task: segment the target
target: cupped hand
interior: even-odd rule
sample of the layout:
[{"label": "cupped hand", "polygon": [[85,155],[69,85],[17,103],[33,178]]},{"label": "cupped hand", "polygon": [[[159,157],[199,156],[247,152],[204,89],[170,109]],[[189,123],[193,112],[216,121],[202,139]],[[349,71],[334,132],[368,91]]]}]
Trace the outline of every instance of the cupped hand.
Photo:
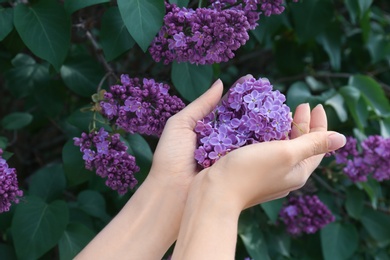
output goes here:
[{"label": "cupped hand", "polygon": [[199,174],[200,182],[206,183],[211,196],[218,197],[223,201],[228,201],[229,205],[239,210],[264,202],[286,196],[292,191],[302,187],[321,161],[325,153],[338,149],[345,145],[345,137],[337,132],[327,131],[327,121],[325,112],[321,104],[310,111],[309,104],[303,104],[297,107],[294,117],[294,123],[290,140],[265,142],[249,145],[230,152],[219,160],[212,166],[204,170]]},{"label": "cupped hand", "polygon": [[[199,170],[194,158],[194,154],[196,147],[196,135],[194,128],[197,122],[209,114],[217,105],[220,101],[223,90],[223,85],[221,80],[217,80],[208,91],[187,106],[181,111],[168,120],[160,139],[154,155],[152,167],[148,177],[156,179],[160,182],[170,183],[175,187],[181,188],[187,190],[194,177]],[[239,82],[241,83],[251,76],[247,75],[236,81],[233,86]]]}]

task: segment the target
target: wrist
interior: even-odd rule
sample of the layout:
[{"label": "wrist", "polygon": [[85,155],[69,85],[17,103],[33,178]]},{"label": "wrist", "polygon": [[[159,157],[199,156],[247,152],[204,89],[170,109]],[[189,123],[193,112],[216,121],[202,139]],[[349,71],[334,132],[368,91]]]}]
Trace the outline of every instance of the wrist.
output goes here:
[{"label": "wrist", "polygon": [[218,163],[212,167],[206,169],[199,174],[202,178],[201,182],[202,182],[201,186],[202,192],[206,196],[211,200],[219,201],[219,207],[233,213],[233,212],[238,215],[245,209],[245,201],[243,201],[243,197],[239,189],[241,186],[237,183],[237,178],[232,178],[232,174],[229,174],[229,170],[223,168]]},{"label": "wrist", "polygon": [[174,250],[173,259],[234,259],[235,249],[237,234],[238,219],[241,211],[237,206],[221,198],[208,178],[207,173],[201,172],[196,176],[190,189],[181,224],[179,236]]},{"label": "wrist", "polygon": [[227,216],[231,216],[233,218],[238,217],[243,209],[243,207],[239,197],[238,196],[234,196],[234,192],[228,189],[224,179],[217,176],[212,172],[207,169],[198,174],[190,187],[186,206],[186,208],[190,201],[196,201],[197,205],[193,205],[196,206],[203,205],[221,213]]}]

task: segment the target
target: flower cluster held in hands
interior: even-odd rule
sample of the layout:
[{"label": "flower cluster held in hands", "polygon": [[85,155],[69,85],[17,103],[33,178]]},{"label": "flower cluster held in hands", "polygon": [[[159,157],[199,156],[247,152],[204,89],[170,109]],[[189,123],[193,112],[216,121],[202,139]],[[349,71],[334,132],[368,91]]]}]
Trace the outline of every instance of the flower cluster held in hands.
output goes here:
[{"label": "flower cluster held in hands", "polygon": [[12,202],[19,203],[19,199],[23,196],[23,191],[19,189],[17,177],[16,170],[15,168],[10,168],[7,163],[3,156],[3,151],[0,147],[0,213],[6,212],[10,210],[11,204]]},{"label": "flower cluster held in hands", "polygon": [[121,75],[121,84],[111,86],[109,91],[104,94],[104,100],[100,102],[101,110],[102,114],[110,120],[113,124],[129,133],[136,133],[150,135],[160,136],[167,120],[173,115],[180,111],[185,105],[181,99],[168,93],[169,85],[156,82],[152,79],[145,79],[141,80],[137,78],[131,78],[127,75]]},{"label": "flower cluster held in hands", "polygon": [[377,181],[390,180],[390,138],[385,138],[378,135],[372,135],[361,142],[361,150],[357,150],[357,139],[348,136],[346,145],[342,148],[336,151],[335,155],[336,163],[343,165],[343,172],[354,182],[363,182],[367,181],[367,177],[370,175]]},{"label": "flower cluster held in hands", "polygon": [[293,196],[289,197],[287,202],[278,214],[286,226],[288,233],[292,235],[296,236],[300,235],[304,233],[308,234],[312,234],[335,220],[335,218],[325,204],[322,203],[316,195],[304,195],[300,196]]},{"label": "flower cluster held in hands", "polygon": [[209,7],[201,7],[194,9],[177,6],[166,1],[166,13],[162,27],[152,43],[149,51],[155,61],[163,61],[166,65],[173,61],[182,62],[188,62],[198,64],[209,64],[225,62],[233,58],[235,51],[246,43],[249,38],[248,31],[254,29],[257,25],[260,16],[263,12],[267,17],[273,14],[280,14],[284,11],[283,0],[212,0]]},{"label": "flower cluster held in hands", "polygon": [[94,131],[88,134],[83,132],[80,138],[74,138],[74,144],[80,147],[80,150],[83,154],[83,159],[85,162],[86,169],[91,170],[95,170],[97,175],[103,178],[107,178],[105,184],[112,189],[117,191],[121,195],[126,193],[128,189],[132,189],[138,183],[133,174],[139,171],[139,167],[136,165],[135,158],[131,155],[127,153],[127,146],[120,140],[120,136],[118,133],[114,134],[110,134],[102,128],[98,131]]},{"label": "flower cluster held in hands", "polygon": [[237,83],[234,87],[230,89],[227,95],[217,107],[206,117],[197,123],[195,130],[197,134],[197,140],[198,146],[195,152],[195,158],[200,165],[207,168],[224,155],[233,150],[246,145],[261,142],[275,140],[282,140],[288,138],[291,128],[292,119],[289,108],[285,103],[285,96],[278,91],[273,89],[268,79],[264,78],[250,78],[241,83]]}]

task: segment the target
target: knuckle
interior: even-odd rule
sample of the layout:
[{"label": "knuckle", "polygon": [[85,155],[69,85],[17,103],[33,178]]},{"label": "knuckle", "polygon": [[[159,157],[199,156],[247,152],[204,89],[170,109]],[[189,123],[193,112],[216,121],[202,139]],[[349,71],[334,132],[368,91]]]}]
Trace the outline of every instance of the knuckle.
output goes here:
[{"label": "knuckle", "polygon": [[313,155],[317,155],[323,153],[326,149],[327,144],[324,143],[321,139],[317,138],[313,138],[312,145],[312,153]]}]

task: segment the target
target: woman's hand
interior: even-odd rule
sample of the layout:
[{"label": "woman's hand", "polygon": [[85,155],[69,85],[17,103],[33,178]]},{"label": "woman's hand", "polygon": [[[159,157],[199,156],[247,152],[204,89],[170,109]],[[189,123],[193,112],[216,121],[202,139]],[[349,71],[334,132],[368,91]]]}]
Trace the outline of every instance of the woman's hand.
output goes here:
[{"label": "woman's hand", "polygon": [[286,196],[291,191],[299,188],[304,185],[310,175],[318,165],[326,152],[332,151],[341,147],[345,144],[345,137],[335,132],[327,132],[327,121],[323,106],[318,106],[311,111],[307,103],[297,107],[294,119],[294,126],[291,133],[291,140],[265,142],[246,146],[233,151],[222,157],[212,166],[202,171],[197,175],[192,183],[186,204],[179,235],[172,259],[234,259],[237,231],[238,218],[243,209],[263,202]]},{"label": "woman's hand", "polygon": [[[210,113],[217,105],[220,101],[223,89],[223,83],[218,79],[207,92],[191,103],[181,111],[169,119],[165,127],[154,154],[153,163],[148,178],[156,179],[160,183],[169,183],[172,188],[178,188],[187,191],[189,186],[193,179],[200,170],[194,158],[194,154],[196,147],[196,134],[194,130],[196,123]],[[249,75],[242,77],[233,84],[241,83],[252,76]]]},{"label": "woman's hand", "polygon": [[[182,217],[187,198],[189,188],[198,170],[194,155],[196,144],[196,135],[193,129],[198,121],[210,113],[219,102],[223,91],[223,83],[218,79],[208,91],[180,112],[169,119],[165,127],[154,155],[152,166],[147,178],[119,213],[91,242],[77,257],[77,259],[122,259],[126,258],[133,259],[160,259],[166,251],[177,238]],[[238,82],[245,80],[244,76]]]},{"label": "woman's hand", "polygon": [[325,112],[321,104],[314,108],[311,112],[308,104],[303,104],[297,107],[294,118],[294,124],[291,135],[291,140],[275,141],[255,144],[243,147],[233,151],[223,157],[211,167],[205,170],[202,174],[207,182],[212,185],[211,191],[221,195],[224,199],[237,206],[240,210],[263,202],[286,196],[289,192],[297,189],[303,186],[312,173],[321,161],[325,153],[335,150],[343,146],[346,141],[344,136],[335,132],[327,131],[327,121]]}]

